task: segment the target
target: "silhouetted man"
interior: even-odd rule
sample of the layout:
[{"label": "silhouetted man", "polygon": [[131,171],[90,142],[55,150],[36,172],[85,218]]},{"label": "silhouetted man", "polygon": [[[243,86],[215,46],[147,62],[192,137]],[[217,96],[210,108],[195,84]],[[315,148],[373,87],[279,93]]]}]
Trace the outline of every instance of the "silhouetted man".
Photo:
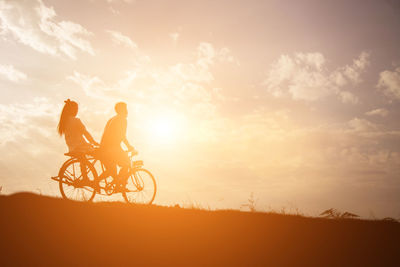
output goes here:
[{"label": "silhouetted man", "polygon": [[[105,164],[108,174],[112,176],[116,184],[117,188],[122,184],[120,183],[125,183],[128,177],[128,174],[130,162],[127,152],[122,149],[121,143],[124,143],[129,151],[135,150],[129,143],[126,137],[127,121],[128,110],[127,109],[127,104],[123,102],[118,102],[115,106],[115,110],[117,115],[111,118],[107,123],[104,130],[100,145],[100,149],[102,156],[102,162]],[[117,176],[117,164],[122,168]]]}]

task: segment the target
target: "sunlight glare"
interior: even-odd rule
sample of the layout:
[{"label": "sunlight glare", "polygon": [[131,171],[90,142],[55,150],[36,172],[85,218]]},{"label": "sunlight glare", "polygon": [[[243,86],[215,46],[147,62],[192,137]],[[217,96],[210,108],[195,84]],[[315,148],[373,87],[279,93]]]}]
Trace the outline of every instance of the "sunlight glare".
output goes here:
[{"label": "sunlight glare", "polygon": [[165,113],[161,115],[156,115],[153,119],[149,121],[149,125],[148,130],[150,134],[152,141],[156,143],[175,143],[178,139],[182,138],[183,121],[180,117],[175,114],[169,113]]}]

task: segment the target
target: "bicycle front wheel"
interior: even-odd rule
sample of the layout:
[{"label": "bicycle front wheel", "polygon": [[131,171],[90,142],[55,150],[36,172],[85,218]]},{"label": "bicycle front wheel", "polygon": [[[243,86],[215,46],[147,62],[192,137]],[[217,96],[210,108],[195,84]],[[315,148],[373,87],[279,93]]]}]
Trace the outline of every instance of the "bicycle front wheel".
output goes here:
[{"label": "bicycle front wheel", "polygon": [[92,188],[91,184],[97,177],[97,173],[92,164],[88,161],[83,163],[78,159],[73,159],[67,161],[61,168],[59,172],[59,187],[62,197],[65,199],[80,201],[92,201],[95,196],[96,192]]},{"label": "bicycle front wheel", "polygon": [[123,196],[127,203],[144,204],[151,204],[154,200],[156,193],[157,188],[156,186],[156,182],[152,174],[148,170],[140,168],[135,170],[128,178],[126,186],[126,190],[122,192]]}]

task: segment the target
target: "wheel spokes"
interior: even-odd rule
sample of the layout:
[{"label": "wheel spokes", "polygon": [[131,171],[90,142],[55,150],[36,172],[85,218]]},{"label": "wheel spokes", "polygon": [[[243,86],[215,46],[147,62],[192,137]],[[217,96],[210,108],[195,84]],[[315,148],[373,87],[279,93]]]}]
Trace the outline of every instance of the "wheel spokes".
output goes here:
[{"label": "wheel spokes", "polygon": [[96,175],[92,168],[87,164],[91,163],[85,163],[85,167],[81,166],[81,162],[76,159],[75,161],[71,161],[68,165],[65,166],[60,178],[59,185],[60,183],[60,190],[64,198],[74,200],[88,201],[94,198],[95,193],[87,182],[90,180],[95,180]]},{"label": "wheel spokes", "polygon": [[133,203],[150,204],[153,200],[156,192],[156,188],[154,179],[150,173],[142,169],[135,171],[129,178],[126,186],[127,192],[124,193],[124,196],[127,201]]}]

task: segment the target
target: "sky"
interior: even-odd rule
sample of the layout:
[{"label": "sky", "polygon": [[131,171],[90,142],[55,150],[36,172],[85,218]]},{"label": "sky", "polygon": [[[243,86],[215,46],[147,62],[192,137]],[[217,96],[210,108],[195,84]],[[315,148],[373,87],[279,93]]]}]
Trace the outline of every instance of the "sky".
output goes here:
[{"label": "sky", "polygon": [[400,2],[393,0],[314,1],[310,0],[289,1],[223,0],[216,1],[138,0],[79,0],[70,1],[48,0],[0,1],[0,184],[5,195],[25,190],[59,197],[58,185],[51,180],[67,157],[63,155],[67,150],[64,140],[57,135],[56,128],[64,101],[69,98],[79,103],[79,117],[96,140],[100,140],[106,121],[114,115],[113,106],[118,100],[128,103],[128,138],[140,153],[139,157],[157,178],[158,190],[155,203],[161,205],[177,204],[215,209],[243,209],[252,194],[258,210],[297,211],[314,216],[329,208],[352,212],[364,217],[400,217],[400,18]]}]

